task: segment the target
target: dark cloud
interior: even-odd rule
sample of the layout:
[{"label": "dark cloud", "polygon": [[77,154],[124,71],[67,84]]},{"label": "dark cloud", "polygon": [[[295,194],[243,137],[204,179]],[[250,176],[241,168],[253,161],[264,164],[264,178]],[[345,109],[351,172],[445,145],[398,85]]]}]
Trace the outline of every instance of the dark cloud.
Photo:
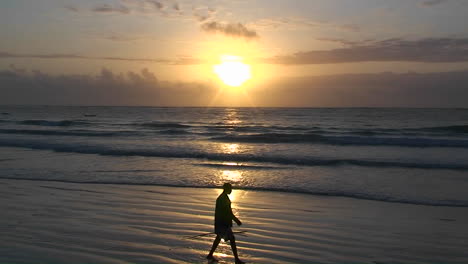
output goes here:
[{"label": "dark cloud", "polygon": [[468,38],[430,38],[418,40],[406,40],[398,39],[390,39],[382,41],[377,41],[367,44],[370,41],[358,42],[343,42],[343,44],[354,44],[350,47],[328,50],[319,50],[315,51],[299,52],[292,55],[282,56],[278,56],[263,60],[268,63],[281,64],[314,64],[337,63],[363,62],[366,61],[404,61],[433,63],[450,62],[464,62],[468,61]]},{"label": "dark cloud", "polygon": [[420,1],[420,5],[424,7],[432,6],[440,4],[446,2],[448,2],[448,0],[426,0],[421,2]]},{"label": "dark cloud", "polygon": [[116,6],[112,6],[108,4],[102,4],[92,9],[93,12],[102,13],[114,13],[129,14],[131,10],[127,7],[123,5]]},{"label": "dark cloud", "polygon": [[53,105],[113,105],[186,106],[190,105],[201,106],[208,105],[210,101],[216,94],[217,90],[208,84],[200,83],[175,82],[159,81],[155,74],[145,69],[138,72],[116,73],[104,68],[100,73],[94,76],[88,75],[61,75],[55,76],[36,71],[30,72],[13,68],[5,71],[0,71],[0,83],[1,91],[0,104],[30,104]]},{"label": "dark cloud", "polygon": [[201,29],[206,32],[213,33],[220,33],[229,36],[234,37],[238,37],[248,39],[254,39],[259,37],[256,31],[247,28],[247,27],[240,23],[222,23],[214,21],[210,21],[212,22],[206,22],[201,25]]},{"label": "dark cloud", "polygon": [[[257,106],[347,107],[453,107],[468,108],[468,71],[457,71],[459,72],[351,74],[277,79],[249,89],[249,100],[237,101],[241,105],[248,106],[248,101],[252,100]],[[0,71],[0,104],[78,105],[136,105],[159,106],[192,106],[227,105],[231,102],[229,96],[218,96],[218,101],[212,101],[220,91],[215,84],[191,82],[169,82],[159,80],[155,74],[146,69],[136,72],[116,73],[104,68],[98,75],[51,75],[36,71],[29,71],[12,67],[8,70]]]},{"label": "dark cloud", "polygon": [[254,98],[258,98],[256,103],[263,106],[328,107],[449,107],[468,108],[468,71],[459,71],[455,72],[421,73],[388,73],[366,74],[352,74],[319,76],[296,78],[287,78],[273,81],[248,93]]}]

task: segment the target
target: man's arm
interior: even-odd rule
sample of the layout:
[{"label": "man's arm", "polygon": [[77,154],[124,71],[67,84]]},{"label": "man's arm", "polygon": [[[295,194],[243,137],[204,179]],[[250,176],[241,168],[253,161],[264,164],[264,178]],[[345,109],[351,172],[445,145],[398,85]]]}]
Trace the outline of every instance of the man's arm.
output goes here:
[{"label": "man's arm", "polygon": [[233,213],[232,217],[233,215],[233,219],[237,224],[239,226],[243,225],[242,224],[242,223]]},{"label": "man's arm", "polygon": [[238,226],[242,225],[242,222],[233,214],[232,209],[229,203],[229,209],[231,213],[232,220],[235,221]]}]

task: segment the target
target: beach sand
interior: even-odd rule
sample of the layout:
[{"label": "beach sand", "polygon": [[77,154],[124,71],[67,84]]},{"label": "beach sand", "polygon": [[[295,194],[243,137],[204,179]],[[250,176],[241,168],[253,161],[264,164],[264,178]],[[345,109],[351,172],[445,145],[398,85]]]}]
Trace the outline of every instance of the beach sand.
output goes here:
[{"label": "beach sand", "polygon": [[[211,246],[214,236],[188,237],[213,231],[214,203],[221,189],[101,184],[85,184],[42,181],[8,180],[0,179],[1,218],[0,263],[206,263],[205,257]],[[244,223],[241,227],[235,227],[233,231],[247,231],[236,236],[241,258],[248,263],[468,263],[468,212],[466,208],[428,206],[372,201],[348,198],[261,191],[235,190],[231,196],[234,211]],[[221,243],[215,255],[223,263],[234,263],[229,244]]]}]

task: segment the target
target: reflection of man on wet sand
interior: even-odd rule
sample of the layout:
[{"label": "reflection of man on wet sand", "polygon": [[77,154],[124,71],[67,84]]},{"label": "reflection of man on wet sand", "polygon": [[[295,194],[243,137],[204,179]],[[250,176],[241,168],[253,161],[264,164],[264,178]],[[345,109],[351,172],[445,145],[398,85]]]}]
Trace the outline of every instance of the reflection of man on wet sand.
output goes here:
[{"label": "reflection of man on wet sand", "polygon": [[218,260],[214,258],[213,254],[217,247],[221,239],[223,239],[226,241],[230,241],[231,246],[235,259],[236,264],[240,264],[245,263],[239,259],[234,235],[231,228],[233,219],[239,226],[243,223],[232,213],[231,202],[228,196],[232,191],[232,187],[230,183],[225,183],[223,186],[223,192],[219,196],[216,201],[215,218],[215,232],[217,236],[213,243],[211,250],[207,256],[207,260],[216,261]]}]

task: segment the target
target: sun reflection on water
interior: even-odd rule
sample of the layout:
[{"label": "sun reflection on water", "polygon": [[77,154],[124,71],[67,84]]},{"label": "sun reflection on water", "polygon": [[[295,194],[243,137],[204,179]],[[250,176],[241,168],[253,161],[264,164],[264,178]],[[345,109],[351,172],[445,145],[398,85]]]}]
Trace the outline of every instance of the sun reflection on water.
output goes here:
[{"label": "sun reflection on water", "polygon": [[[238,170],[232,170],[226,169],[228,170],[222,170],[217,173],[217,182],[221,185],[227,182],[231,183],[234,187],[241,186],[244,179],[243,172]],[[232,202],[236,201],[236,192],[237,191],[233,190],[230,196]],[[237,162],[236,164],[235,162],[233,166],[237,166]]]},{"label": "sun reflection on water", "polygon": [[223,144],[221,147],[224,153],[231,154],[238,153],[239,151],[239,144],[234,144],[226,143],[228,144]]},{"label": "sun reflection on water", "polygon": [[236,125],[242,123],[242,121],[238,116],[237,110],[235,109],[228,109],[223,118],[224,122],[225,123],[231,125]]},{"label": "sun reflection on water", "polygon": [[[224,169],[220,170],[216,172],[216,181],[221,185],[227,182],[231,183],[235,187],[242,186],[245,179],[244,173],[241,169],[242,164],[237,162],[230,161],[226,161],[222,163]],[[234,128],[241,125],[243,122],[239,113],[238,109],[232,108],[225,111],[222,118],[223,122],[226,126],[226,132],[231,133]],[[243,152],[242,145],[235,143],[224,143],[219,145],[219,149],[222,153],[226,154],[230,154],[234,156]],[[233,190],[230,196],[231,202],[235,202],[237,194],[237,190]]]},{"label": "sun reflection on water", "polygon": [[222,164],[226,166],[240,166],[242,165],[236,162],[223,162]]},{"label": "sun reflection on water", "polygon": [[242,174],[244,174],[240,171],[234,170],[223,170],[221,173],[221,177],[223,181],[228,182],[235,183],[239,183],[242,179]]}]

